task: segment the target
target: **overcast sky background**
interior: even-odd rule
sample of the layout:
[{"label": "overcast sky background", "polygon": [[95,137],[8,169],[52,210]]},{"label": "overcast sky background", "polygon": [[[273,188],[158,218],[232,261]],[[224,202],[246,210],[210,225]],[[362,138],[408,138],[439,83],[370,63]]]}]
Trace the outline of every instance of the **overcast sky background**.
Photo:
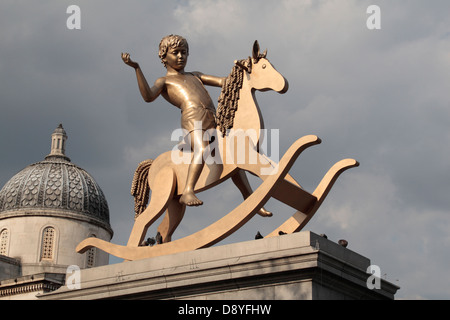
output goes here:
[{"label": "overcast sky background", "polygon": [[[126,244],[133,222],[133,199],[129,193],[134,170],[139,162],[172,149],[171,132],[179,126],[180,112],[161,98],[148,105],[140,97],[134,71],[121,61],[120,53],[126,51],[140,64],[150,84],[166,72],[158,57],[158,43],[163,36],[173,33],[185,36],[191,46],[187,70],[227,76],[234,60],[250,56],[253,41],[258,39],[262,50],[268,47],[268,58],[289,81],[290,89],[284,96],[273,92],[257,93],[266,128],[280,130],[280,157],[298,137],[313,133],[322,139],[322,144],[307,150],[298,159],[290,173],[311,193],[328,169],[337,161],[350,157],[358,160],[362,165],[343,174],[314,218],[305,228],[319,234],[324,232],[331,241],[348,240],[348,248],[368,257],[381,268],[383,277],[401,287],[396,298],[417,299],[449,299],[450,232],[450,132],[449,128],[450,112],[450,2],[446,0],[369,0],[335,0],[309,1],[305,0],[143,1],[34,1],[2,0],[0,6],[0,186],[29,164],[42,160],[50,151],[50,135],[61,122],[69,135],[66,152],[73,162],[91,173],[103,189],[109,203],[114,243]],[[174,238],[191,234],[215,221],[230,211],[242,201],[239,192],[230,181],[199,195],[206,204],[200,208],[189,208]],[[266,207],[274,212],[273,218],[255,217],[241,229],[222,243],[252,240],[257,231],[265,235],[294,213],[292,208],[271,199]],[[381,30],[368,30],[366,8],[373,3],[381,7]],[[68,30],[66,9],[71,3],[81,7],[81,30]],[[209,91],[216,102],[219,90],[214,88]],[[112,257],[111,264],[121,261]]]}]

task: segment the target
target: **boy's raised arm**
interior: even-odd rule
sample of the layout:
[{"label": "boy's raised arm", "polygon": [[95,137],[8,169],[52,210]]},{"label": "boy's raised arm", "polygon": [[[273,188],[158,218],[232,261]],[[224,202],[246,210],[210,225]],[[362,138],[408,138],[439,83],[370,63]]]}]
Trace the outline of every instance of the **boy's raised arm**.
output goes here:
[{"label": "boy's raised arm", "polygon": [[129,65],[129,66],[134,68],[136,72],[137,80],[140,92],[145,102],[151,102],[155,100],[161,93],[164,88],[165,82],[163,78],[159,78],[151,89],[148,84],[145,77],[142,72],[138,63],[131,60],[130,54],[126,53],[122,53],[122,58],[125,64]]}]

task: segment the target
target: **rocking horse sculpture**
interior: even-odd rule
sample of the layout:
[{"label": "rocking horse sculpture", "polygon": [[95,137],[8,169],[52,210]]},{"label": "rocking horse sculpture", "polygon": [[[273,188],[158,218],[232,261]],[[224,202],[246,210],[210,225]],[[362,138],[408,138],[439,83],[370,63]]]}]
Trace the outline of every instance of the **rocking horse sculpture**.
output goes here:
[{"label": "rocking horse sculpture", "polygon": [[[175,163],[173,159],[181,159],[186,151],[174,150],[162,154],[154,160],[143,161],[137,168],[132,187],[132,193],[135,197],[135,222],[126,246],[117,245],[97,238],[87,238],[77,246],[77,252],[82,253],[94,247],[126,260],[136,260],[198,249],[208,247],[224,239],[245,224],[257,213],[270,216],[265,210],[261,211],[265,203],[272,197],[295,209],[295,213],[266,237],[271,237],[300,231],[315,214],[340,174],[346,170],[359,165],[357,161],[350,159],[340,160],[327,172],[313,193],[306,192],[288,173],[300,153],[310,146],[320,144],[321,140],[315,135],[304,136],[293,143],[277,164],[258,150],[263,124],[261,113],[254,94],[255,90],[263,91],[272,90],[282,93],[287,92],[288,84],[286,80],[271,64],[266,58],[267,52],[260,54],[258,42],[254,42],[252,57],[247,60],[236,61],[229,77],[224,81],[216,116],[217,130],[214,143],[215,161],[206,161],[195,184],[195,194],[204,191],[231,177],[242,193],[245,200],[225,216],[209,226],[193,234],[171,242],[171,237],[184,215],[186,204],[179,201],[188,182],[189,163]],[[157,229],[162,238],[162,243],[151,247],[141,245],[148,228],[166,211],[165,217]],[[245,175],[245,170],[262,179],[261,185],[252,193]],[[150,189],[152,191],[150,201],[147,207]],[[242,140],[246,147],[242,148]]]}]

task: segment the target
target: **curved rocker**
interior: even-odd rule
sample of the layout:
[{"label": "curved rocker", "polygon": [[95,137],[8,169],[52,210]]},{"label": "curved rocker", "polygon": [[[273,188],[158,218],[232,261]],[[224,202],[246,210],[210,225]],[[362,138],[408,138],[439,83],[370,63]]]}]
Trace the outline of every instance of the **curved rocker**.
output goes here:
[{"label": "curved rocker", "polygon": [[317,199],[311,207],[303,212],[302,211],[298,211],[281,225],[265,237],[268,237],[278,236],[281,232],[288,234],[300,231],[311,219],[317,211],[340,175],[342,173],[348,169],[359,166],[359,163],[353,159],[344,159],[335,164],[327,173],[323,178],[315,190],[312,194]]},{"label": "curved rocker", "polygon": [[[314,136],[307,136],[297,140],[287,151],[279,163],[275,174],[267,176],[265,180],[247,199],[231,212],[221,219],[207,227],[187,237],[171,242],[165,243],[152,247],[122,246],[118,245],[96,238],[90,238],[86,239],[79,244],[76,249],[78,253],[83,253],[92,247],[96,247],[115,256],[128,260],[135,260],[176,253],[193,250],[210,246],[222,240],[237,230],[255,215],[258,210],[267,202],[278,185],[284,178],[301,152],[309,146],[315,144],[320,140]],[[166,207],[163,205],[156,211],[154,216],[160,215]]]}]

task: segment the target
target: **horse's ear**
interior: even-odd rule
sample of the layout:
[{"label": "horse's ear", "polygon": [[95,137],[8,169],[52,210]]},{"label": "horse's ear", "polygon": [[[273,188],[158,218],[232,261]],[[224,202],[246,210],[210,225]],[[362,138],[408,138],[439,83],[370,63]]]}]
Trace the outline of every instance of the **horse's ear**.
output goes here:
[{"label": "horse's ear", "polygon": [[261,57],[263,58],[266,58],[267,56],[267,49],[265,49],[266,50],[262,53]]},{"label": "horse's ear", "polygon": [[260,47],[259,44],[257,40],[255,40],[253,47],[253,51],[252,53],[253,59],[258,60],[259,58]]}]

